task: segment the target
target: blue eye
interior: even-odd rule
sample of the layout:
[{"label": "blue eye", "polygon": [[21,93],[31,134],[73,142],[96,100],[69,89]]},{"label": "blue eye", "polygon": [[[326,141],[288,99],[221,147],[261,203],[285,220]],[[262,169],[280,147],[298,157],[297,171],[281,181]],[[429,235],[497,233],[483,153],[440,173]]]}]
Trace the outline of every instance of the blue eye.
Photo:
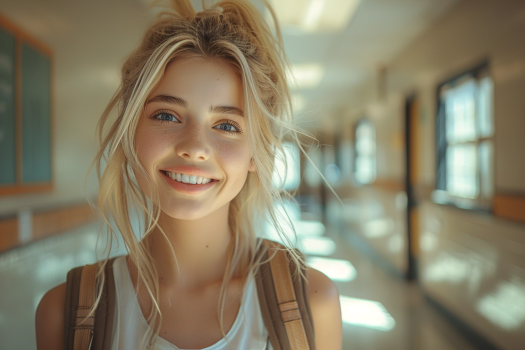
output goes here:
[{"label": "blue eye", "polygon": [[227,133],[238,133],[242,132],[242,131],[239,126],[234,124],[230,121],[224,121],[226,122],[222,122],[213,128],[221,130]]},{"label": "blue eye", "polygon": [[152,118],[158,121],[163,122],[179,122],[179,121],[175,116],[170,113],[166,112],[162,112],[155,114]]}]

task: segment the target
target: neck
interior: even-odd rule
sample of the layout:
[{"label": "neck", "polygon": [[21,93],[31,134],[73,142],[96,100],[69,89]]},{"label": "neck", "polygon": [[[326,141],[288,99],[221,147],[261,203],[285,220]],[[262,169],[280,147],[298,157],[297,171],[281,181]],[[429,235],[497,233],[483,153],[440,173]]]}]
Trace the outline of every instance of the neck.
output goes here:
[{"label": "neck", "polygon": [[[149,252],[153,258],[162,284],[169,286],[188,287],[210,283],[222,280],[229,256],[229,247],[232,237],[228,221],[229,202],[228,204],[203,218],[192,220],[175,219],[162,212],[159,219],[159,224],[166,236],[157,228],[144,239],[149,245]],[[170,244],[176,254],[176,258],[172,255]]]}]

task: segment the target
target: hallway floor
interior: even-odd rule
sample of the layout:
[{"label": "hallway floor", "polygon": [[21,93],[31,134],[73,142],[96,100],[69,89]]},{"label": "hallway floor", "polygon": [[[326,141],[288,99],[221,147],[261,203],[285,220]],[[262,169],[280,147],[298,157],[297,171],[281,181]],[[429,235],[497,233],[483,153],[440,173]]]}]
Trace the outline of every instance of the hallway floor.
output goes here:
[{"label": "hallway floor", "polygon": [[[443,318],[441,314],[425,301],[415,283],[409,283],[390,274],[365,255],[355,248],[345,239],[330,235],[322,238],[336,247],[335,252],[329,256],[308,260],[314,264],[323,264],[348,282],[337,282],[342,299],[344,323],[343,349],[360,350],[373,350],[377,349],[400,350],[475,350],[469,342]],[[34,313],[40,299],[46,290],[64,281],[67,271],[72,267],[92,262],[95,258],[92,253],[95,243],[98,224],[94,224],[69,233],[49,238],[32,244],[26,247],[13,250],[0,254],[0,349],[32,350],[36,349],[34,331]],[[342,265],[332,264],[324,258],[347,260]],[[124,253],[122,244],[120,248],[111,255],[119,255]]]},{"label": "hallway floor", "polygon": [[[425,300],[419,289],[417,282],[408,282],[380,267],[376,261],[357,249],[355,245],[351,245],[347,237],[335,235],[328,235],[335,243],[335,253],[325,257],[349,261],[354,268],[350,281],[344,282],[336,282],[342,299],[343,327],[343,350],[350,350],[456,350],[473,350],[477,349],[437,310]],[[350,297],[349,302],[345,302],[345,297]]]}]

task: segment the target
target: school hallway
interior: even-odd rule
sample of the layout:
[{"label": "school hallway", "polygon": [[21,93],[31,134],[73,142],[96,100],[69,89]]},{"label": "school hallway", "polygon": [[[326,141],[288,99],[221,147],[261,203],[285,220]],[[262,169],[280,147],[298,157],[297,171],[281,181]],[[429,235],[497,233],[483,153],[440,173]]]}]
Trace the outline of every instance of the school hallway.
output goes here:
[{"label": "school hallway", "polygon": [[[525,29],[525,0],[248,0],[271,26],[270,13],[264,3],[271,3],[279,22],[289,67],[281,77],[286,77],[299,142],[287,132],[270,174],[271,159],[264,171],[274,189],[289,191],[296,201],[276,203],[280,224],[286,235],[298,232],[297,247],[307,254],[307,263],[332,278],[340,290],[344,332],[343,350],[524,350],[525,338]],[[88,2],[64,0],[0,0],[0,350],[35,350],[35,310],[46,290],[64,282],[71,267],[92,263],[104,257],[105,238],[96,243],[101,220],[96,166],[90,167],[100,148],[96,124],[122,82],[123,64],[161,10],[150,6],[155,0],[92,0]],[[209,146],[219,152],[218,146],[187,133],[163,145],[171,152],[182,139],[194,147]],[[241,169],[216,159],[196,170]],[[259,228],[268,238],[280,239],[272,224]],[[165,164],[175,167],[186,164],[170,152]],[[204,9],[202,4],[220,1],[189,0],[196,12]],[[111,256],[126,254],[121,238]],[[134,128],[125,128],[129,134],[119,140],[131,140]],[[114,110],[107,121],[120,120]]]}]

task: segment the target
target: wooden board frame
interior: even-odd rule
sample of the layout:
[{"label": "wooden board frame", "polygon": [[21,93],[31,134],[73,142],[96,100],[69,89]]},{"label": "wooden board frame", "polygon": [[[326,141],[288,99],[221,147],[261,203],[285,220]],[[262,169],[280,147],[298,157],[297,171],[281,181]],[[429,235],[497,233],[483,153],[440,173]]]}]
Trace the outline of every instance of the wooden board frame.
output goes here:
[{"label": "wooden board frame", "polygon": [[[0,27],[14,36],[15,40],[15,144],[16,174],[16,184],[0,184],[0,196],[6,196],[31,193],[50,192],[54,189],[54,94],[54,57],[53,52],[50,47],[36,39],[4,16],[0,14]],[[50,181],[34,183],[23,183],[22,151],[22,135],[23,131],[22,126],[22,44],[27,44],[44,55],[49,59],[50,69],[49,73],[50,79],[50,162]]]}]

